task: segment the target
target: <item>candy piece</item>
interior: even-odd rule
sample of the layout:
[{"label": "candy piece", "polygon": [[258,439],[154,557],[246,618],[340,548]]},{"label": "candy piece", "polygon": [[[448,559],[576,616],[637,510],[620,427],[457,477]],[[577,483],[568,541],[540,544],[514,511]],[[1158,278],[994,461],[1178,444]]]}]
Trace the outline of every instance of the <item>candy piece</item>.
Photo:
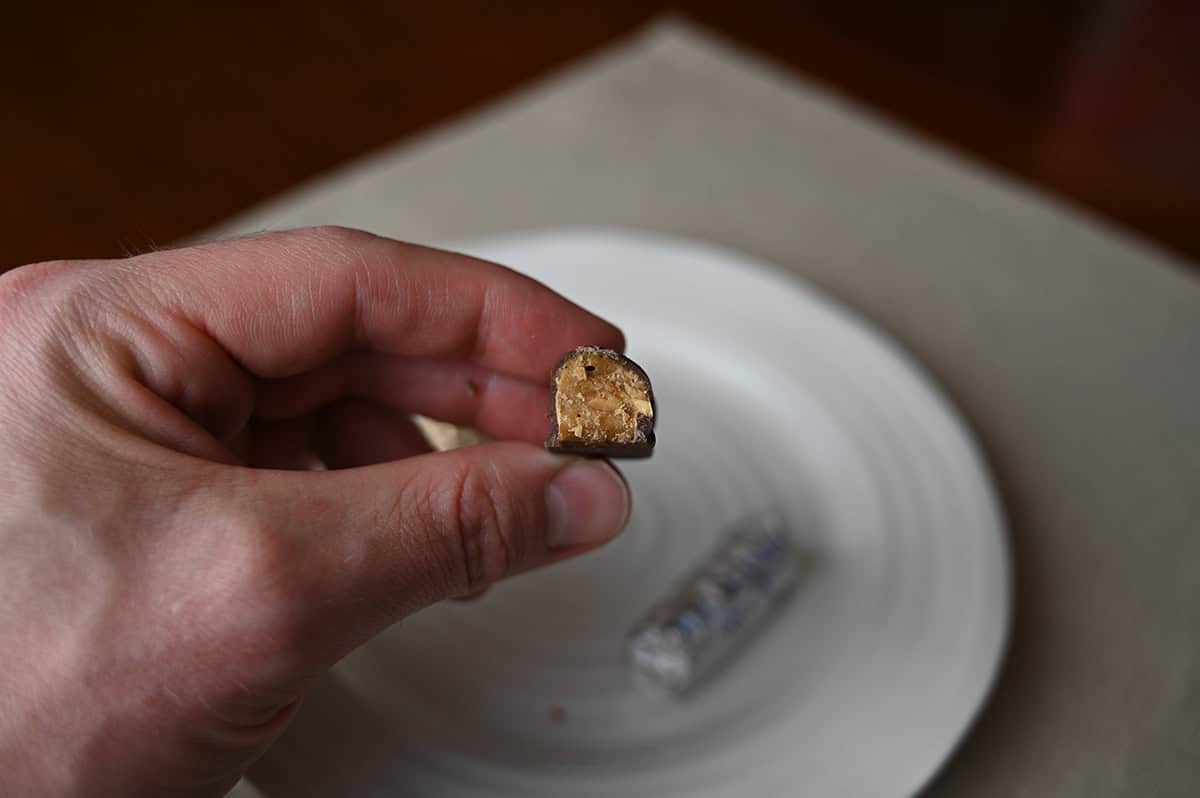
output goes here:
[{"label": "candy piece", "polygon": [[740,649],[797,584],[802,560],[780,514],[769,512],[750,517],[737,524],[705,561],[682,581],[644,616],[627,637],[627,659],[636,684],[657,693],[684,694]]},{"label": "candy piece", "polygon": [[649,457],[655,445],[654,431],[656,408],[650,381],[644,370],[621,353],[596,347],[579,347],[569,352],[554,369],[551,381],[551,406],[552,426],[545,447],[553,452],[618,458]]}]

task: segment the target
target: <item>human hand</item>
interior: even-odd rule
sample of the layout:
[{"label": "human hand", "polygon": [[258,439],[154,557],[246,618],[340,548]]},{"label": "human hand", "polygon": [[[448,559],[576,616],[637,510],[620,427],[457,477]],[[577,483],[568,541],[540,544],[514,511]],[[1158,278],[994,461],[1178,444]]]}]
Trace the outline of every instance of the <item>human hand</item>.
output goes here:
[{"label": "human hand", "polygon": [[[0,280],[0,795],[222,795],[285,728],[307,688],[334,662],[398,619],[442,599],[470,594],[501,578],[589,550],[617,535],[629,516],[628,490],[611,465],[552,456],[540,448],[549,400],[546,379],[559,354],[580,343],[621,348],[620,332],[534,282],[492,264],[337,228],[270,234],[113,261],[46,263],[20,268]],[[477,427],[503,441],[434,455],[407,418],[409,411]],[[306,470],[318,457],[329,471]]]}]

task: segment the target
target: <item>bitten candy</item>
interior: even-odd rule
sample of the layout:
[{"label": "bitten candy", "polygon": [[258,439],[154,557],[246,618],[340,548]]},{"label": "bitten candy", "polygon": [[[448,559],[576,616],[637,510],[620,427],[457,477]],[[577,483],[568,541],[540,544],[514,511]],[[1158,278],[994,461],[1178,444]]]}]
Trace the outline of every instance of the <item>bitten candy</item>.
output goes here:
[{"label": "bitten candy", "polygon": [[630,359],[615,351],[585,345],[569,351],[554,369],[551,380],[551,429],[545,445],[550,451],[569,454],[624,458],[650,457],[655,445],[656,407],[650,380],[645,371]]}]

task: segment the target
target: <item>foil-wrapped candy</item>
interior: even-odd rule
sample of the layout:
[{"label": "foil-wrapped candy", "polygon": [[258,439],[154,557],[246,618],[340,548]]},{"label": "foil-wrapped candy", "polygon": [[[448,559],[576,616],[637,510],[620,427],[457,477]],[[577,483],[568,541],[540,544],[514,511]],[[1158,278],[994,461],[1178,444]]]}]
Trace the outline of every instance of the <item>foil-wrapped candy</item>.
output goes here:
[{"label": "foil-wrapped candy", "polygon": [[681,694],[689,691],[742,648],[798,583],[802,565],[800,553],[780,513],[766,512],[746,518],[734,526],[705,560],[661,599],[628,634],[626,650],[630,670],[637,685],[659,693]]}]

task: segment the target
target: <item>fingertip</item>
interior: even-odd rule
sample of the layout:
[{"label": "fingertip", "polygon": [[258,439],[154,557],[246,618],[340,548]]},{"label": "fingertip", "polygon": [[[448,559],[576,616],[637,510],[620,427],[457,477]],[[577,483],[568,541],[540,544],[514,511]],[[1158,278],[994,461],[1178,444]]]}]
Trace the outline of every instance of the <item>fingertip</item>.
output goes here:
[{"label": "fingertip", "polygon": [[556,474],[546,487],[546,543],[551,549],[603,543],[615,538],[627,525],[631,510],[630,492],[623,476],[609,462],[602,460],[579,460],[568,465]]},{"label": "fingertip", "polygon": [[607,323],[611,329],[612,339],[614,343],[610,348],[616,351],[624,353],[626,348],[626,339],[622,329],[611,323]]},{"label": "fingertip", "polygon": [[[587,340],[580,340],[576,345],[585,346],[595,346],[624,353],[626,346],[626,340],[623,330],[612,322],[589,311],[584,308],[580,309],[592,317],[597,323],[596,332]],[[565,353],[569,349],[563,349]]]}]

